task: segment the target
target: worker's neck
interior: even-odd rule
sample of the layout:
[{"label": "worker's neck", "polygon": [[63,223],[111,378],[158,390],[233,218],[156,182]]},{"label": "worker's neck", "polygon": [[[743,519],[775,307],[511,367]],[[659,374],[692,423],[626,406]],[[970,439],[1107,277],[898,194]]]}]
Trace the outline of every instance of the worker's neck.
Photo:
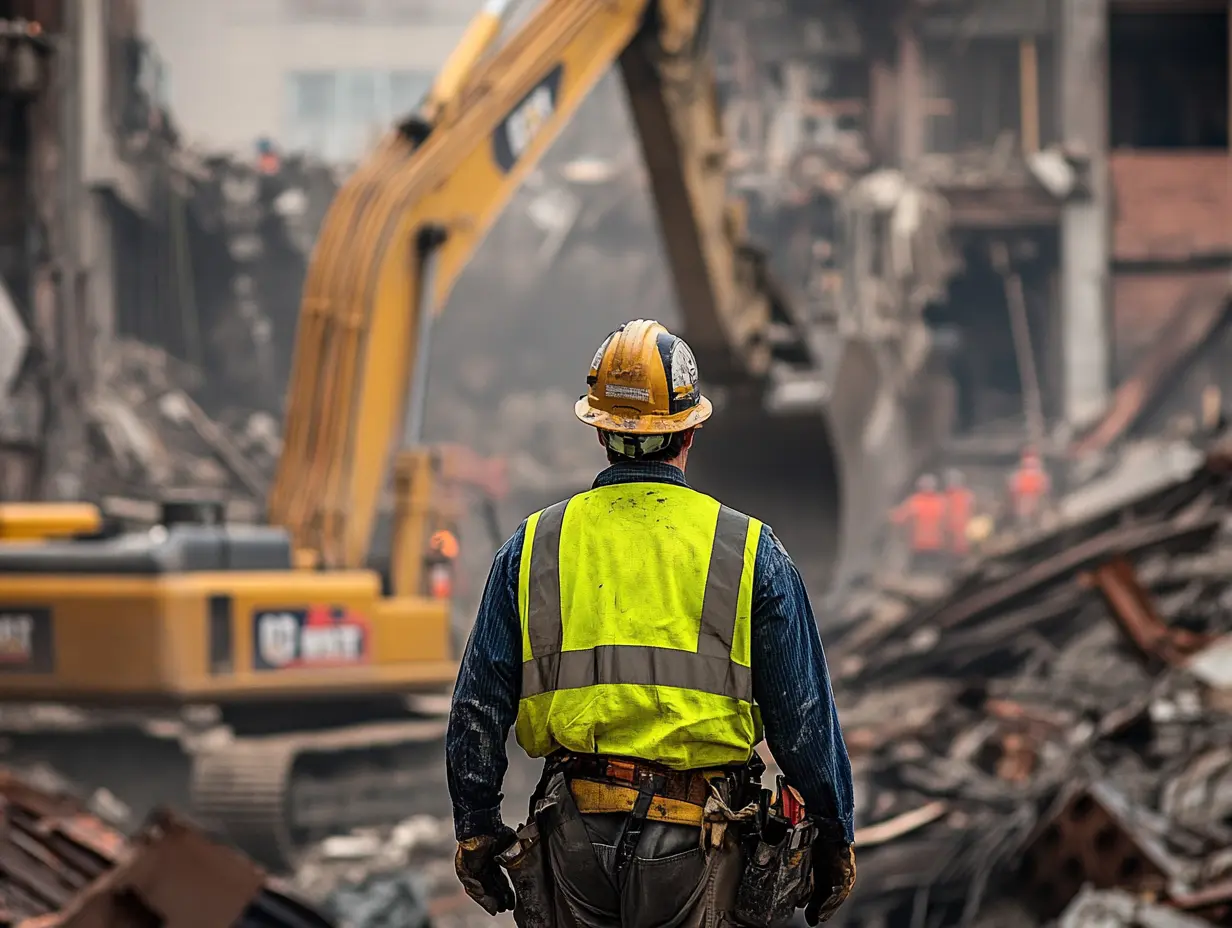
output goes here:
[{"label": "worker's neck", "polygon": [[658,466],[669,466],[677,469],[684,473],[686,469],[688,454],[687,449],[678,456],[668,459],[659,459],[648,461],[622,457],[610,461],[609,466],[635,467]]}]

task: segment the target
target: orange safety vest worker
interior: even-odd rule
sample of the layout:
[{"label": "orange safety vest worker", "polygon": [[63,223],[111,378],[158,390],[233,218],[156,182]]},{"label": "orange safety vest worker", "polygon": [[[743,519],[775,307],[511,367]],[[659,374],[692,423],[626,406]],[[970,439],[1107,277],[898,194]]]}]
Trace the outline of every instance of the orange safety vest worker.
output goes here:
[{"label": "orange safety vest worker", "polygon": [[896,524],[909,526],[911,549],[916,552],[931,552],[942,551],[945,547],[946,509],[946,498],[941,492],[934,490],[921,490],[912,494],[893,514],[893,520]]},{"label": "orange safety vest worker", "polygon": [[946,489],[946,512],[947,530],[950,552],[956,555],[964,556],[969,553],[968,526],[973,516],[975,500],[974,494],[967,486],[952,486]]},{"label": "orange safety vest worker", "polygon": [[1037,460],[1032,458],[1025,458],[1023,462],[1011,477],[1010,484],[1011,498],[1015,515],[1022,520],[1038,515],[1043,499],[1050,491],[1051,486],[1049,477]]},{"label": "orange safety vest worker", "polygon": [[436,599],[449,599],[453,594],[453,565],[459,553],[460,547],[456,536],[446,528],[433,533],[429,542],[430,555],[434,558],[430,564],[428,577],[429,595]]}]

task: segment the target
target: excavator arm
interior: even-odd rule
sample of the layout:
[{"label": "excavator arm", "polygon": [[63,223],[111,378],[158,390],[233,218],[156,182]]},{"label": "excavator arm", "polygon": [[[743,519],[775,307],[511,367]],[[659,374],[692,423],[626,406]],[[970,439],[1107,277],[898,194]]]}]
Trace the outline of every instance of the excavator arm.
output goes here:
[{"label": "excavator arm", "polygon": [[417,427],[405,428],[409,384],[412,403],[422,402],[428,329],[467,264],[511,197],[610,66],[618,65],[626,84],[649,173],[687,336],[711,382],[750,383],[766,377],[773,352],[805,353],[803,337],[768,338],[791,320],[786,306],[768,283],[762,257],[744,242],[740,210],[729,207],[725,193],[724,150],[703,34],[708,4],[699,0],[545,0],[497,49],[491,50],[509,3],[488,3],[440,75],[421,112],[393,131],[340,191],[326,218],[308,270],[289,394],[284,448],[270,502],[270,519],[288,529],[297,549],[313,552],[321,565],[338,568],[363,566],[391,455],[403,440],[418,441]]}]

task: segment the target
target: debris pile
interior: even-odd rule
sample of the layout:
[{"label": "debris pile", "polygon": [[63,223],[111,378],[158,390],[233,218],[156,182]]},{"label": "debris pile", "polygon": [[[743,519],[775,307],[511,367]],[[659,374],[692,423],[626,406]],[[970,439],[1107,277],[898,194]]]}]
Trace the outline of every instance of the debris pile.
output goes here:
[{"label": "debris pile", "polygon": [[[945,925],[1008,928],[1045,924],[1063,915],[1066,927],[1225,924],[1232,918],[1232,543],[1224,527],[1232,488],[1232,456],[1226,448],[1211,453],[1186,476],[993,553],[958,577],[950,591],[927,600],[906,584],[855,605],[859,618],[828,644],[847,738],[857,776],[860,876],[844,925]],[[1165,909],[1159,918],[1117,915],[1119,895],[1079,895],[1087,885],[1152,901]]]},{"label": "debris pile", "polygon": [[6,928],[81,928],[103,924],[120,928],[212,926],[239,928],[330,928],[331,922],[272,883],[260,868],[236,852],[214,843],[191,825],[166,812],[156,812],[131,841],[70,798],[41,790],[0,770],[0,925]]},{"label": "debris pile", "polygon": [[366,829],[325,839],[304,854],[293,881],[299,892],[349,928],[456,928],[481,920],[484,925],[493,922],[463,892],[454,873],[452,858],[456,846],[451,821],[420,814],[384,830]]},{"label": "debris pile", "polygon": [[154,492],[189,488],[208,491],[225,491],[261,500],[281,448],[278,422],[268,412],[228,410],[223,424],[208,415],[193,395],[201,386],[201,372],[156,347],[129,340],[118,341],[109,358],[104,383],[88,408],[92,439],[96,445],[96,478],[103,493],[148,497]]}]

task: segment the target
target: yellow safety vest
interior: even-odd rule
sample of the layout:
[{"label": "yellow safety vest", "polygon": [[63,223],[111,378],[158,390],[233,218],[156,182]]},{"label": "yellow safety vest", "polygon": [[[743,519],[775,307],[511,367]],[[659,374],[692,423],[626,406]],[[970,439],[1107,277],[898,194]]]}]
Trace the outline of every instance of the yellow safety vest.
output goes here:
[{"label": "yellow safety vest", "polygon": [[518,587],[523,662],[521,696],[516,727],[517,740],[531,757],[543,757],[558,749],[638,758],[681,770],[745,763],[762,736],[760,716],[754,705],[750,664],[753,570],[762,524],[688,487],[659,483],[629,483],[592,489],[532,515],[527,522]]}]

